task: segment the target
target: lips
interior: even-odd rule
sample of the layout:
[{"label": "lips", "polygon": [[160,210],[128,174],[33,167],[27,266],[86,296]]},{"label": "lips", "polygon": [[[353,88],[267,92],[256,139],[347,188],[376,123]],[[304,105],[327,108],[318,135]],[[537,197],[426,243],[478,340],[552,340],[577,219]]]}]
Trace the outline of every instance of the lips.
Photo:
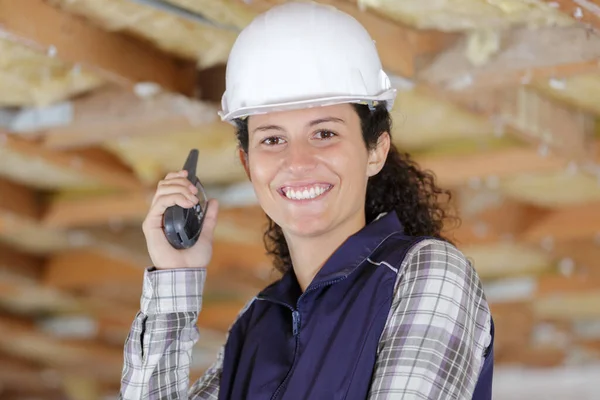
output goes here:
[{"label": "lips", "polygon": [[280,188],[280,194],[281,194],[288,199],[293,200],[312,200],[320,197],[329,191],[334,186],[327,183],[313,183],[315,184],[292,185],[284,186]]}]

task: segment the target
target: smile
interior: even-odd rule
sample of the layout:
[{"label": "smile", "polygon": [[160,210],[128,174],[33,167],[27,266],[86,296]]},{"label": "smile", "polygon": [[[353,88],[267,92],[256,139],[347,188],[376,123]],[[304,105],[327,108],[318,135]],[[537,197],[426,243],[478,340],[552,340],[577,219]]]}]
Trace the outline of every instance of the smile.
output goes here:
[{"label": "smile", "polygon": [[330,190],[334,186],[329,184],[317,184],[313,185],[292,187],[282,187],[280,191],[286,198],[293,200],[311,200],[317,198],[321,196]]}]

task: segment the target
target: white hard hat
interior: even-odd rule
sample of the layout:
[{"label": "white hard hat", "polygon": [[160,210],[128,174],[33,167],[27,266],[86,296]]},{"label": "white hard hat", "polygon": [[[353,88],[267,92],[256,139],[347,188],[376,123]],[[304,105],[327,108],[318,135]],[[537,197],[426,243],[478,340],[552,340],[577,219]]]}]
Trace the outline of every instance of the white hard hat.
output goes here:
[{"label": "white hard hat", "polygon": [[386,101],[388,110],[392,108],[396,93],[382,67],[375,44],[363,26],[351,16],[330,6],[314,3],[291,2],[274,7],[257,17],[240,33],[229,55],[226,73],[226,89],[222,99],[222,109],[218,114],[226,121],[259,113],[344,103],[374,103]]}]

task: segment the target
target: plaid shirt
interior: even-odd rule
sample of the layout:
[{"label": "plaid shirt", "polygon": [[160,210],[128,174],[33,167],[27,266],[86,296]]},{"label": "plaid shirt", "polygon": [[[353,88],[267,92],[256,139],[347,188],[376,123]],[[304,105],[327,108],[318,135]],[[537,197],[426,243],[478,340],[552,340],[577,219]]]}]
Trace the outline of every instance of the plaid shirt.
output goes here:
[{"label": "plaid shirt", "polygon": [[[409,252],[399,270],[395,288],[395,295],[380,342],[368,400],[407,399],[471,399],[484,359],[485,351],[490,342],[491,317],[479,277],[463,254],[451,245],[441,241],[429,239],[418,243]],[[125,355],[121,386],[120,399],[218,399],[220,371],[222,367],[223,353],[221,349],[214,364],[190,387],[189,376],[192,348],[200,337],[196,325],[202,302],[202,295],[206,274],[206,269],[145,271],[141,308],[135,319],[125,344]]]}]

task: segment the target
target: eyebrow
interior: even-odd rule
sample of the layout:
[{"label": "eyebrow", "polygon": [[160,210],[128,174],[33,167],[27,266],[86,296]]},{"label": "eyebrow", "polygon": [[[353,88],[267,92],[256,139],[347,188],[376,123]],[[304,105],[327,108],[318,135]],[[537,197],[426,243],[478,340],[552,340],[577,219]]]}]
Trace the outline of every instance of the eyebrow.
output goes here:
[{"label": "eyebrow", "polygon": [[329,122],[333,122],[338,123],[345,124],[345,121],[342,119],[335,117],[324,117],[326,118],[322,118],[311,121],[308,125],[312,127],[313,126],[323,123]]},{"label": "eyebrow", "polygon": [[[345,124],[345,122],[343,119],[335,117],[326,117],[313,120],[308,123],[308,126],[312,127],[323,123],[330,122]],[[282,131],[286,131],[283,127],[276,125],[264,125],[258,127],[253,130],[253,132],[266,131],[273,130]]]}]

